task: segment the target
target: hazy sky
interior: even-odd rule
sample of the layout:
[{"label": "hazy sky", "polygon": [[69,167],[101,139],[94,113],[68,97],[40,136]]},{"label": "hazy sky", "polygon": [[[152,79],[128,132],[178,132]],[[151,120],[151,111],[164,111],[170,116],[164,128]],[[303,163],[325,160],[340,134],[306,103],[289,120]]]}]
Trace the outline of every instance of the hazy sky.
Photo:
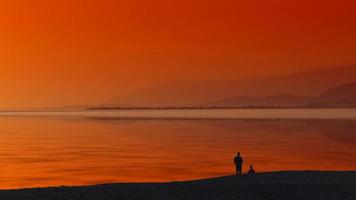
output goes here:
[{"label": "hazy sky", "polygon": [[93,103],[106,101],[114,96],[160,82],[178,80],[239,79],[248,77],[287,73],[321,67],[335,66],[356,63],[356,0],[221,0],[217,1],[207,0],[129,0],[125,1],[115,0],[2,0],[0,7],[0,108],[26,107]]}]

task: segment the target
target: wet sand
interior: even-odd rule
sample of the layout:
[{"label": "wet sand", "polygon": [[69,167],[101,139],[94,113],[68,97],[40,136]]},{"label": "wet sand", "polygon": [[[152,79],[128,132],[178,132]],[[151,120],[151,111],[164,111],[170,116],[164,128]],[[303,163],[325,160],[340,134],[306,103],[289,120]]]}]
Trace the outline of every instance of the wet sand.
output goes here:
[{"label": "wet sand", "polygon": [[113,199],[117,200],[144,199],[160,199],[164,200],[187,199],[197,200],[202,199],[252,199],[256,200],[263,199],[287,199],[291,200],[298,199],[311,199],[315,200],[332,199],[356,199],[356,172],[331,172],[309,171],[291,171],[287,172],[276,172],[239,176],[230,176],[199,180],[179,182],[155,183],[121,183],[90,186],[74,187],[67,187],[65,186],[59,187],[11,190],[4,190],[0,191],[0,200],[32,199],[41,200],[80,200],[100,200]]}]

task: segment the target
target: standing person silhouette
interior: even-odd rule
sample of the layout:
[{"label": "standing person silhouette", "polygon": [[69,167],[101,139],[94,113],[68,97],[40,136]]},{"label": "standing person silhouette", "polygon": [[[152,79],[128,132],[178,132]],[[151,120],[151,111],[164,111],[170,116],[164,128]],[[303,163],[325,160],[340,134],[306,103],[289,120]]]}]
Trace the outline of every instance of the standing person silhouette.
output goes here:
[{"label": "standing person silhouette", "polygon": [[243,158],[240,156],[240,152],[238,152],[234,159],[234,161],[236,169],[236,175],[241,175],[242,173]]}]

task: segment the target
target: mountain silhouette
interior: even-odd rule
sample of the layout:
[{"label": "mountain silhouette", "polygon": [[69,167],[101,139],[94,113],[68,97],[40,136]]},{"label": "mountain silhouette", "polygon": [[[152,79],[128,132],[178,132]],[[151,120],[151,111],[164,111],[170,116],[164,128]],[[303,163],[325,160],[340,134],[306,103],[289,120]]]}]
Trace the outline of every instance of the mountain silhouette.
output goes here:
[{"label": "mountain silhouette", "polygon": [[352,83],[343,84],[336,87],[330,89],[323,93],[320,97],[313,99],[313,102],[309,104],[309,106],[320,107],[356,107],[356,82],[352,82]]},{"label": "mountain silhouette", "polygon": [[225,107],[356,107],[356,82],[351,83],[343,84],[332,88],[327,90],[322,95],[315,97],[302,96],[292,95],[278,95],[263,97],[250,97],[244,96],[240,97],[236,97],[224,99],[206,104],[206,106]]},{"label": "mountain silhouette", "polygon": [[332,88],[323,93],[320,98],[321,98],[325,101],[332,102],[339,101],[343,101],[352,99],[356,99],[356,82],[352,82],[352,83],[343,84],[339,86]]},{"label": "mountain silhouette", "polygon": [[115,98],[114,103],[123,103],[137,106],[156,107],[179,106],[200,106],[230,98],[239,98],[239,102],[251,102],[258,101],[255,97],[264,97],[264,101],[273,102],[278,101],[272,99],[285,99],[278,103],[285,106],[297,104],[301,104],[309,102],[309,96],[313,97],[317,97],[323,94],[327,90],[336,86],[352,82],[356,82],[356,65],[351,65],[342,67],[324,68],[302,72],[279,76],[272,76],[260,78],[255,78],[240,80],[203,81],[202,82],[184,81],[177,81],[161,84],[125,95]]}]

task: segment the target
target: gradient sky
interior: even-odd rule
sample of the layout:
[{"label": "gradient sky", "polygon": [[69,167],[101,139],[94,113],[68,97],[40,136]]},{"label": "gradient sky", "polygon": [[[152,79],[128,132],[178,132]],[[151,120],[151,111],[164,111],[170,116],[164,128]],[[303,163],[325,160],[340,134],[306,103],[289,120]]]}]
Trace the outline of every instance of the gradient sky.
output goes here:
[{"label": "gradient sky", "polygon": [[112,0],[2,0],[0,7],[0,108],[36,107],[104,102],[117,95],[160,82],[179,80],[236,79],[277,74],[283,74],[322,67],[336,66],[356,63],[356,1],[352,0],[221,0],[217,1],[207,0],[188,1],[184,0],[132,0],[128,1]]}]

